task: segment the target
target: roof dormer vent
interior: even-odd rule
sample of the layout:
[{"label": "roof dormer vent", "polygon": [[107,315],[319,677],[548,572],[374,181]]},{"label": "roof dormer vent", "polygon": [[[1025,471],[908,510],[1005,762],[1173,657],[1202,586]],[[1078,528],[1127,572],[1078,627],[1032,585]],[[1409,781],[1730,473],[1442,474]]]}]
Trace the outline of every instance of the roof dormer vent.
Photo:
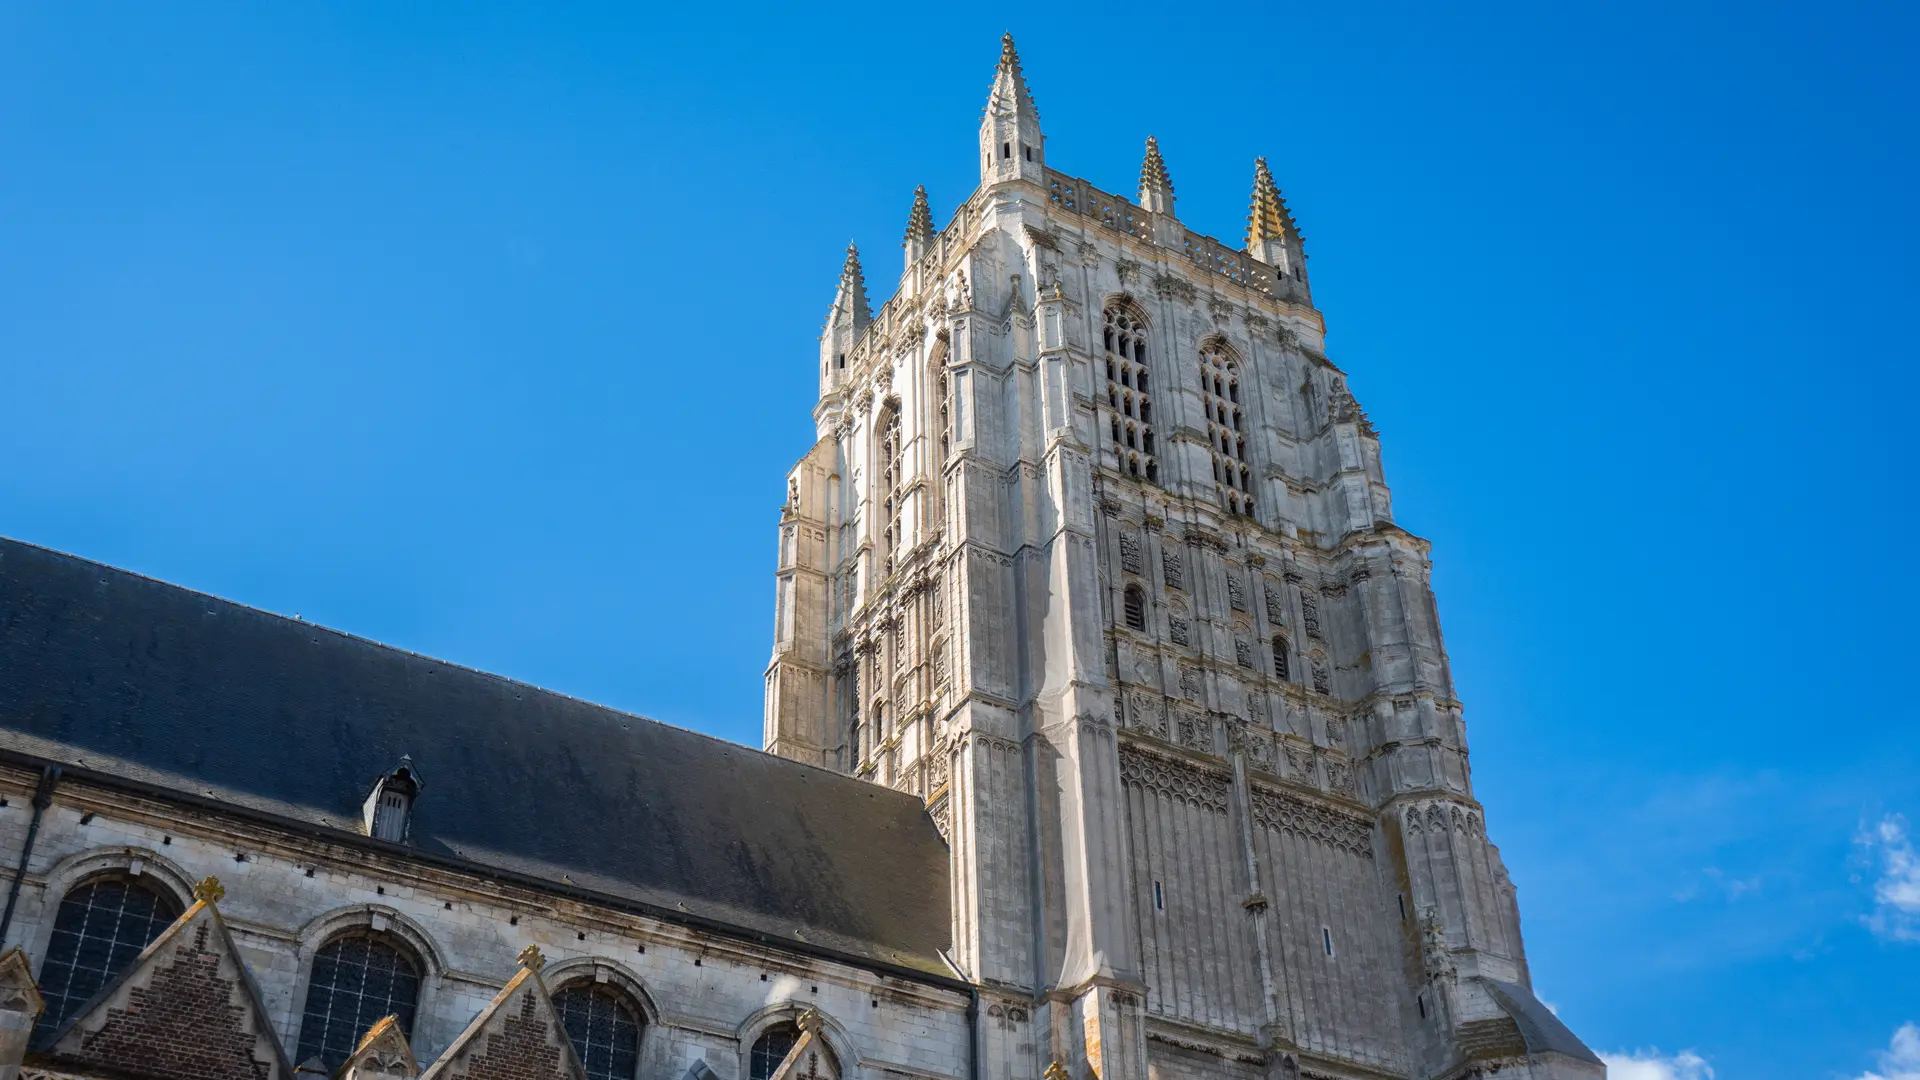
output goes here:
[{"label": "roof dormer vent", "polygon": [[363,806],[363,823],[369,837],[395,842],[405,842],[408,837],[413,804],[422,786],[417,772],[409,756],[403,756],[395,770],[377,780]]}]

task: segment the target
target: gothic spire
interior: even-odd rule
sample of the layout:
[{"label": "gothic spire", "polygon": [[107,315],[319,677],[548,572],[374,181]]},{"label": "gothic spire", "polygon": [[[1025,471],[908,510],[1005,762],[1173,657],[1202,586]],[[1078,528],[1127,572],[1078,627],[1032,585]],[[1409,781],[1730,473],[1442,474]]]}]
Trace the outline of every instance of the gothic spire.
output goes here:
[{"label": "gothic spire", "polygon": [[1140,176],[1139,199],[1141,206],[1152,212],[1172,214],[1174,202],[1174,188],[1167,168],[1155,137],[1149,136],[1146,141],[1145,156]]},{"label": "gothic spire", "polygon": [[1264,157],[1257,157],[1255,163],[1255,181],[1247,234],[1247,249],[1257,253],[1259,245],[1264,242],[1285,240],[1290,232],[1297,239],[1298,231]]},{"label": "gothic spire", "polygon": [[983,184],[991,184],[1018,179],[1041,182],[1044,174],[1044,151],[1038,111],[1027,85],[1012,37],[1008,34],[1003,36],[1001,53],[981,124],[980,137]]},{"label": "gothic spire", "polygon": [[1011,32],[1003,34],[999,60],[987,107],[987,113],[1002,111],[1029,113],[1037,122],[1038,112],[1025,79]]},{"label": "gothic spire", "polygon": [[903,241],[909,267],[928,251],[935,236],[935,229],[929,203],[924,186],[917,185]]},{"label": "gothic spire", "polygon": [[1264,156],[1255,161],[1255,182],[1247,230],[1246,250],[1256,259],[1274,268],[1282,278],[1289,278],[1304,285],[1306,278],[1304,268],[1304,248],[1300,232],[1274,180]]},{"label": "gothic spire", "polygon": [[872,317],[857,248],[850,243],[821,338],[821,382],[823,394],[837,382],[846,367],[847,360]]},{"label": "gothic spire", "polygon": [[829,325],[844,319],[849,321],[856,337],[871,320],[871,312],[857,247],[850,241],[829,319]]}]

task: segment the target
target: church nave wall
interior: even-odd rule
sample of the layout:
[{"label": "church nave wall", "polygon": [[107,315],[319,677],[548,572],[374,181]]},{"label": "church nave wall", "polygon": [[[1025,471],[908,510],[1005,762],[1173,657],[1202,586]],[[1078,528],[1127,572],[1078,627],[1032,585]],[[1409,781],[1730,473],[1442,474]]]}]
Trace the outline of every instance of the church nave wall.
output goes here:
[{"label": "church nave wall", "polygon": [[[746,1080],[751,1042],[767,1026],[818,1009],[847,1079],[885,1073],[934,1079],[964,1077],[968,1036],[966,992],[717,932],[380,851],[373,851],[207,807],[191,807],[69,777],[60,782],[41,822],[5,946],[21,945],[37,970],[46,959],[61,898],[90,882],[132,880],[182,908],[191,903],[192,883],[213,875],[226,887],[221,909],[290,1056],[295,1054],[318,950],[346,934],[390,941],[419,964],[419,985],[409,1042],[423,1064],[441,1053],[514,975],[519,951],[533,944],[546,956],[545,979],[556,990],[579,981],[618,987],[641,1016],[637,1080],[679,1080],[700,1060],[721,1080]],[[39,773],[10,768],[0,775],[0,863],[17,866]]]}]

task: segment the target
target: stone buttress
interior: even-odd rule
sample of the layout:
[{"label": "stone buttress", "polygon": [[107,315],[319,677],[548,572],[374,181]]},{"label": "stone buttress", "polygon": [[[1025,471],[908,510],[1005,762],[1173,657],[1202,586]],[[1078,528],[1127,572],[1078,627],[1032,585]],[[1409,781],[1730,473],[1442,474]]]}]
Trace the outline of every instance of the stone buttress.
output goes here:
[{"label": "stone buttress", "polygon": [[822,337],[815,446],[790,473],[780,527],[776,644],[768,673],[766,748],[921,796],[952,849],[953,964],[981,990],[980,1076],[994,1078],[1464,1077],[1524,1064],[1538,1077],[1599,1077],[1600,1063],[1532,995],[1514,892],[1471,786],[1463,721],[1440,634],[1427,543],[1395,524],[1377,433],[1324,346],[1325,323],[1312,301],[1303,238],[1265,159],[1256,159],[1245,242],[1238,250],[1191,230],[1176,217],[1172,175],[1159,140],[1148,139],[1136,202],[1051,168],[1037,107],[1007,38],[980,126],[980,185],[937,231],[924,189],[915,192],[895,295],[869,311],[858,261],[850,252]]}]

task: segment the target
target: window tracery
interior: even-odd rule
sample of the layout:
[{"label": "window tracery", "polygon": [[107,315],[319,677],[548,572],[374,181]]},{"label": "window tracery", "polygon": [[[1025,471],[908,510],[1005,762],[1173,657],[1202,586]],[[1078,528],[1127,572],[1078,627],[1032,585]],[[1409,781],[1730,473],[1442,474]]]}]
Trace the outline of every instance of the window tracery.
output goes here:
[{"label": "window tracery", "polygon": [[884,412],[877,449],[879,458],[883,529],[881,549],[883,558],[883,574],[890,575],[895,568],[898,551],[904,539],[902,532],[902,511],[905,498],[903,489],[905,477],[902,472],[902,456],[903,452],[900,413],[897,403],[889,403]]},{"label": "window tracery", "polygon": [[329,940],[314,956],[296,1056],[301,1061],[316,1055],[335,1069],[351,1055],[360,1037],[376,1022],[389,1015],[395,1016],[402,1032],[410,1035],[421,983],[422,965],[411,949],[385,934],[357,929]]},{"label": "window tracery", "polygon": [[785,1022],[771,1027],[761,1034],[752,1046],[749,1063],[749,1080],[769,1080],[796,1044],[800,1033],[796,1024]]},{"label": "window tracery", "polygon": [[38,984],[47,1006],[38,1024],[42,1034],[57,1028],[113,978],[121,973],[155,938],[178,918],[182,909],[175,898],[136,877],[116,874],[92,879],[70,890],[60,901]]},{"label": "window tracery", "polygon": [[1224,342],[1213,340],[1204,345],[1200,354],[1199,375],[1216,491],[1224,507],[1233,514],[1251,514],[1255,503],[1246,447],[1246,425],[1240,400],[1237,362]]},{"label": "window tracery", "polygon": [[564,986],[552,995],[555,1008],[589,1080],[633,1080],[637,1073],[640,1037],[643,1021],[640,1012],[623,992],[613,986],[586,981],[578,981]]},{"label": "window tracery", "polygon": [[1150,388],[1145,323],[1123,305],[1111,305],[1104,312],[1103,338],[1110,434],[1115,465],[1129,475],[1159,482]]}]

